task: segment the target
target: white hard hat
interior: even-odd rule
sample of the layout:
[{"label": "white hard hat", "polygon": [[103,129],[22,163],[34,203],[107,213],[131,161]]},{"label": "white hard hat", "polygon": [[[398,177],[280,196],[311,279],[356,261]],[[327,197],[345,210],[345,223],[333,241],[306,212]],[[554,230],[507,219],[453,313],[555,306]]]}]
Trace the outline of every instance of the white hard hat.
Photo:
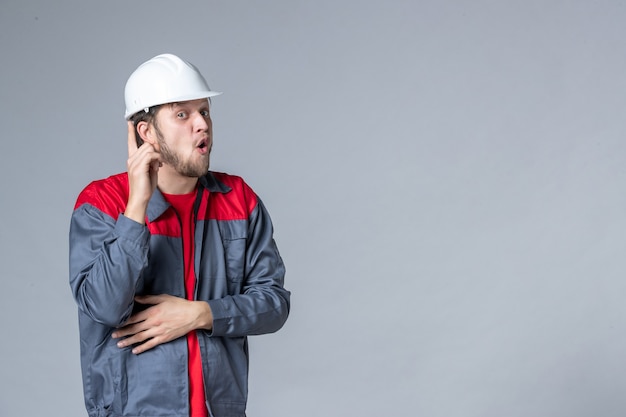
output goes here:
[{"label": "white hard hat", "polygon": [[207,98],[221,94],[220,92],[211,91],[206,81],[195,66],[172,54],[161,54],[147,61],[138,67],[130,76],[125,87],[125,101],[126,107],[125,116],[127,120],[135,113],[153,106],[162,104]]}]

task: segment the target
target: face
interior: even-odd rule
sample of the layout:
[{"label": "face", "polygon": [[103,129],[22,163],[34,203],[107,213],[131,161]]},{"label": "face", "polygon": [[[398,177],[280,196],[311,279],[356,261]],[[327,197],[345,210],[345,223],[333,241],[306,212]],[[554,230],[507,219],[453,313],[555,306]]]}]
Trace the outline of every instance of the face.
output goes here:
[{"label": "face", "polygon": [[161,154],[162,162],[170,166],[180,175],[188,177],[199,177],[206,174],[209,167],[210,153],[212,145],[212,123],[209,111],[209,104],[207,99],[201,99],[164,105],[157,112],[153,126],[158,146],[158,150]]}]

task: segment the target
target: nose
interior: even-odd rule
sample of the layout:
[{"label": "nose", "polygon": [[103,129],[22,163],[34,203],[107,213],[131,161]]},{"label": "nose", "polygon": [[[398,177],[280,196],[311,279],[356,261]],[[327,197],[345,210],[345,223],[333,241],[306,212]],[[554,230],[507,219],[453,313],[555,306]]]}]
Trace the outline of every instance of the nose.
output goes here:
[{"label": "nose", "polygon": [[211,125],[211,120],[209,116],[205,116],[198,112],[196,115],[194,122],[194,127],[196,132],[203,132],[208,131]]}]

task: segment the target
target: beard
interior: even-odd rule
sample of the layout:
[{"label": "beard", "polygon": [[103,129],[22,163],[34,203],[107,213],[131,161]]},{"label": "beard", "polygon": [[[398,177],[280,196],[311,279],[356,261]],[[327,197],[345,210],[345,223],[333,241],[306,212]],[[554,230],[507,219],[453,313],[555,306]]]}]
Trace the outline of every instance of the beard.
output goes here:
[{"label": "beard", "polygon": [[170,165],[178,173],[183,176],[197,178],[207,174],[209,167],[209,160],[208,156],[195,163],[190,160],[183,160],[180,155],[171,149],[166,143],[164,137],[159,129],[155,126],[158,144],[159,144],[162,163]]}]

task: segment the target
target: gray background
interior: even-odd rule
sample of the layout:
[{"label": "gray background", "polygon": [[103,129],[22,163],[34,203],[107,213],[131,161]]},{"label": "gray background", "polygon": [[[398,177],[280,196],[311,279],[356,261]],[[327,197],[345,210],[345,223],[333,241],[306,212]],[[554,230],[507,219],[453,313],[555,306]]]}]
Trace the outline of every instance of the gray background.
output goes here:
[{"label": "gray background", "polygon": [[622,416],[626,413],[625,226],[626,4],[622,1],[330,1],[68,1],[0,0],[0,125],[2,129],[0,255],[2,286],[0,293],[0,417],[83,416],[76,315],[68,284],[67,239],[69,220],[77,194],[89,181],[125,170],[126,151],[123,88],[128,75],[142,62],[161,52],[173,52],[198,65],[215,90],[226,92],[214,100],[215,147],[212,168],[242,175],[263,198],[272,215],[278,243],[288,268],[287,285],[293,293],[292,315],[280,333],[252,338],[249,416]]}]

